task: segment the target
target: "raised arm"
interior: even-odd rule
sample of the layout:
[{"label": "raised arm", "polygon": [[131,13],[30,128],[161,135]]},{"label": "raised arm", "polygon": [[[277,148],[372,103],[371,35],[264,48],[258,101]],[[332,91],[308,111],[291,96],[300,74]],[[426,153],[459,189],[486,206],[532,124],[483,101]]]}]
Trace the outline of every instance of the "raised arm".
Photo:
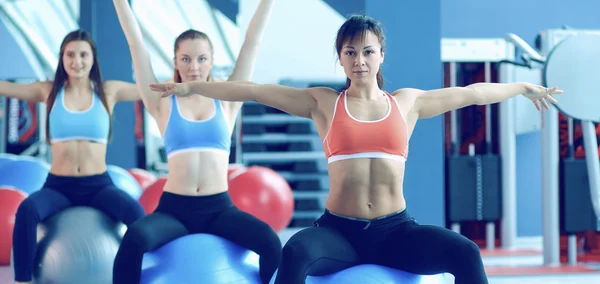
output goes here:
[{"label": "raised arm", "polygon": [[410,89],[401,92],[405,92],[415,97],[414,109],[418,114],[419,118],[428,118],[433,117],[454,109],[457,109],[471,105],[483,105],[496,103],[521,94],[533,101],[537,109],[541,111],[541,107],[549,108],[546,99],[555,104],[558,102],[550,95],[557,94],[561,94],[563,91],[556,88],[546,89],[545,87],[527,83],[477,83],[464,87],[454,87],[425,91]]},{"label": "raised arm", "polygon": [[249,24],[246,35],[233,71],[228,81],[250,81],[252,77],[260,43],[265,29],[269,20],[273,4],[275,0],[262,0],[259,5]]},{"label": "raised arm", "polygon": [[155,93],[150,90],[149,85],[157,82],[156,78],[153,71],[149,54],[144,45],[142,33],[135,17],[127,0],[113,0],[116,11],[122,28],[128,43],[133,62],[138,90],[145,107],[152,116],[156,116],[159,111],[160,101],[161,98]]},{"label": "raised arm", "polygon": [[39,102],[43,102],[45,103],[50,92],[52,87],[52,81],[38,82],[27,84],[21,84],[10,82],[4,81],[0,81],[0,96],[15,98],[21,100]]},{"label": "raised arm", "polygon": [[232,82],[196,82],[152,84],[151,89],[157,92],[164,97],[171,95],[184,96],[195,94],[201,94],[204,96],[224,101],[244,102],[245,101],[256,101],[260,103],[283,111],[290,114],[311,119],[312,115],[317,108],[317,101],[320,96],[329,95],[329,93],[337,93],[333,90],[328,88],[316,88],[302,89],[272,84],[261,85],[246,81]]}]

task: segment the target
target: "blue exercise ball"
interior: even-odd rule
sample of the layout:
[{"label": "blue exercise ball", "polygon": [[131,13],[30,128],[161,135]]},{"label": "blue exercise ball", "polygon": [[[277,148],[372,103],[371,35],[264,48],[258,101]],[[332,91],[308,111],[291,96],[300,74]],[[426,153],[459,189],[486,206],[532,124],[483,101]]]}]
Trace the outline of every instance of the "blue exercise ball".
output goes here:
[{"label": "blue exercise ball", "polygon": [[146,253],[143,258],[141,284],[201,283],[256,284],[261,284],[259,273],[258,255],[230,241],[214,235],[206,234],[192,234],[174,240],[151,252]]},{"label": "blue exercise ball", "polygon": [[50,165],[44,161],[35,157],[25,156],[20,156],[13,161],[0,166],[0,186],[6,186],[18,189],[28,194],[30,194],[40,189],[44,184],[50,169]]},{"label": "blue exercise ball", "polygon": [[[419,275],[383,266],[370,264],[364,264],[351,267],[329,275],[321,276],[307,276],[305,283],[308,284],[336,284],[340,283],[351,284],[402,284],[406,283],[417,284],[442,284],[446,282],[443,274],[433,275]],[[275,274],[270,283],[273,284],[276,276]]]},{"label": "blue exercise ball", "polygon": [[7,153],[0,153],[0,168],[4,165],[11,162],[15,161],[18,157],[18,156],[13,154]]},{"label": "blue exercise ball", "polygon": [[133,176],[123,168],[113,165],[108,165],[107,170],[116,187],[120,189],[128,194],[137,201],[141,195],[143,191],[139,184]]}]

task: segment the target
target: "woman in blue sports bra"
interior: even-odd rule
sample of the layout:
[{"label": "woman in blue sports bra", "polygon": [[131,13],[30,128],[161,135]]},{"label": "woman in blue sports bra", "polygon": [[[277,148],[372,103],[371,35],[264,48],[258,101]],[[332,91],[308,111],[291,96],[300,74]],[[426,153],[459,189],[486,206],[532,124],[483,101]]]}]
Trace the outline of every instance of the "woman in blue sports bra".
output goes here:
[{"label": "woman in blue sports bra", "polygon": [[[142,34],[127,0],[114,0],[116,11],[130,48],[139,90],[146,109],[155,120],[163,137],[168,157],[169,176],[158,206],[154,212],[130,226],[122,242],[114,263],[113,284],[140,283],[141,267],[144,253],[151,251],[175,239],[188,234],[205,233],[220,236],[257,253],[260,258],[260,277],[264,283],[268,283],[279,263],[281,251],[281,243],[276,233],[265,223],[247,213],[240,211],[233,205],[229,195],[227,177],[231,139],[234,123],[243,104],[235,102],[223,102],[199,95],[182,99],[174,96],[162,98],[150,90],[149,84],[156,82],[148,52],[144,45]],[[187,30],[177,37],[174,48],[175,82],[214,81],[211,72],[213,64],[213,46],[207,35],[195,30]],[[250,80],[262,35],[268,21],[274,0],[262,0],[250,23],[239,57],[229,80]]]},{"label": "woman in blue sports bra", "polygon": [[46,127],[53,157],[50,172],[42,189],[32,194],[19,205],[13,233],[14,276],[16,283],[27,283],[31,281],[37,242],[36,229],[38,223],[70,206],[88,206],[95,207],[127,225],[131,224],[143,216],[144,212],[138,202],[123,191],[116,188],[107,172],[106,161],[106,152],[111,130],[110,120],[113,107],[117,102],[139,100],[139,94],[134,84],[118,81],[102,81],[95,43],[86,31],[77,30],[68,34],[63,40],[60,50],[60,60],[53,81],[40,82],[24,85],[8,82],[0,82],[0,95],[29,101],[44,102],[47,107],[47,122]]}]

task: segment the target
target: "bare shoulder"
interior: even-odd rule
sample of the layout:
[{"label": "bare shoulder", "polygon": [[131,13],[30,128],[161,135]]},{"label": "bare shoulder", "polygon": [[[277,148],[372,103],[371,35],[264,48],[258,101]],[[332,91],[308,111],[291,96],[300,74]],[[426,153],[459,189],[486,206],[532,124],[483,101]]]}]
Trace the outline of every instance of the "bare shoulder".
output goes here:
[{"label": "bare shoulder", "polygon": [[40,81],[42,82],[38,82],[37,84],[43,93],[48,94],[51,92],[54,82],[55,81]]},{"label": "bare shoulder", "polygon": [[408,115],[415,111],[415,107],[418,98],[424,91],[419,89],[413,88],[402,88],[395,91],[391,94],[396,100],[403,114]]},{"label": "bare shoulder", "polygon": [[331,88],[325,87],[315,87],[311,88],[307,89],[308,94],[312,96],[315,100],[320,101],[326,101],[337,98],[339,92]]},{"label": "bare shoulder", "polygon": [[413,88],[400,88],[402,89],[398,89],[392,93],[390,94],[393,96],[398,100],[400,99],[404,100],[408,99],[409,100],[415,100],[418,96],[424,92],[424,91],[419,89]]},{"label": "bare shoulder", "polygon": [[54,81],[40,81],[42,82],[37,82],[33,84],[38,93],[40,101],[45,103],[47,100],[53,87]]}]

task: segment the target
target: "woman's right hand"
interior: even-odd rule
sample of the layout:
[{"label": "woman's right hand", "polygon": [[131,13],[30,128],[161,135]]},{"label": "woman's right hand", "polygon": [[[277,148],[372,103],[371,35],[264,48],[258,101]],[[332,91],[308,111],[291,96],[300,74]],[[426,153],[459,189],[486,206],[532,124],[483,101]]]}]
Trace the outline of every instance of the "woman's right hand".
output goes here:
[{"label": "woman's right hand", "polygon": [[174,83],[167,82],[163,83],[150,84],[151,91],[159,92],[163,98],[173,95],[177,96],[184,97],[191,95],[189,85],[186,83]]}]

